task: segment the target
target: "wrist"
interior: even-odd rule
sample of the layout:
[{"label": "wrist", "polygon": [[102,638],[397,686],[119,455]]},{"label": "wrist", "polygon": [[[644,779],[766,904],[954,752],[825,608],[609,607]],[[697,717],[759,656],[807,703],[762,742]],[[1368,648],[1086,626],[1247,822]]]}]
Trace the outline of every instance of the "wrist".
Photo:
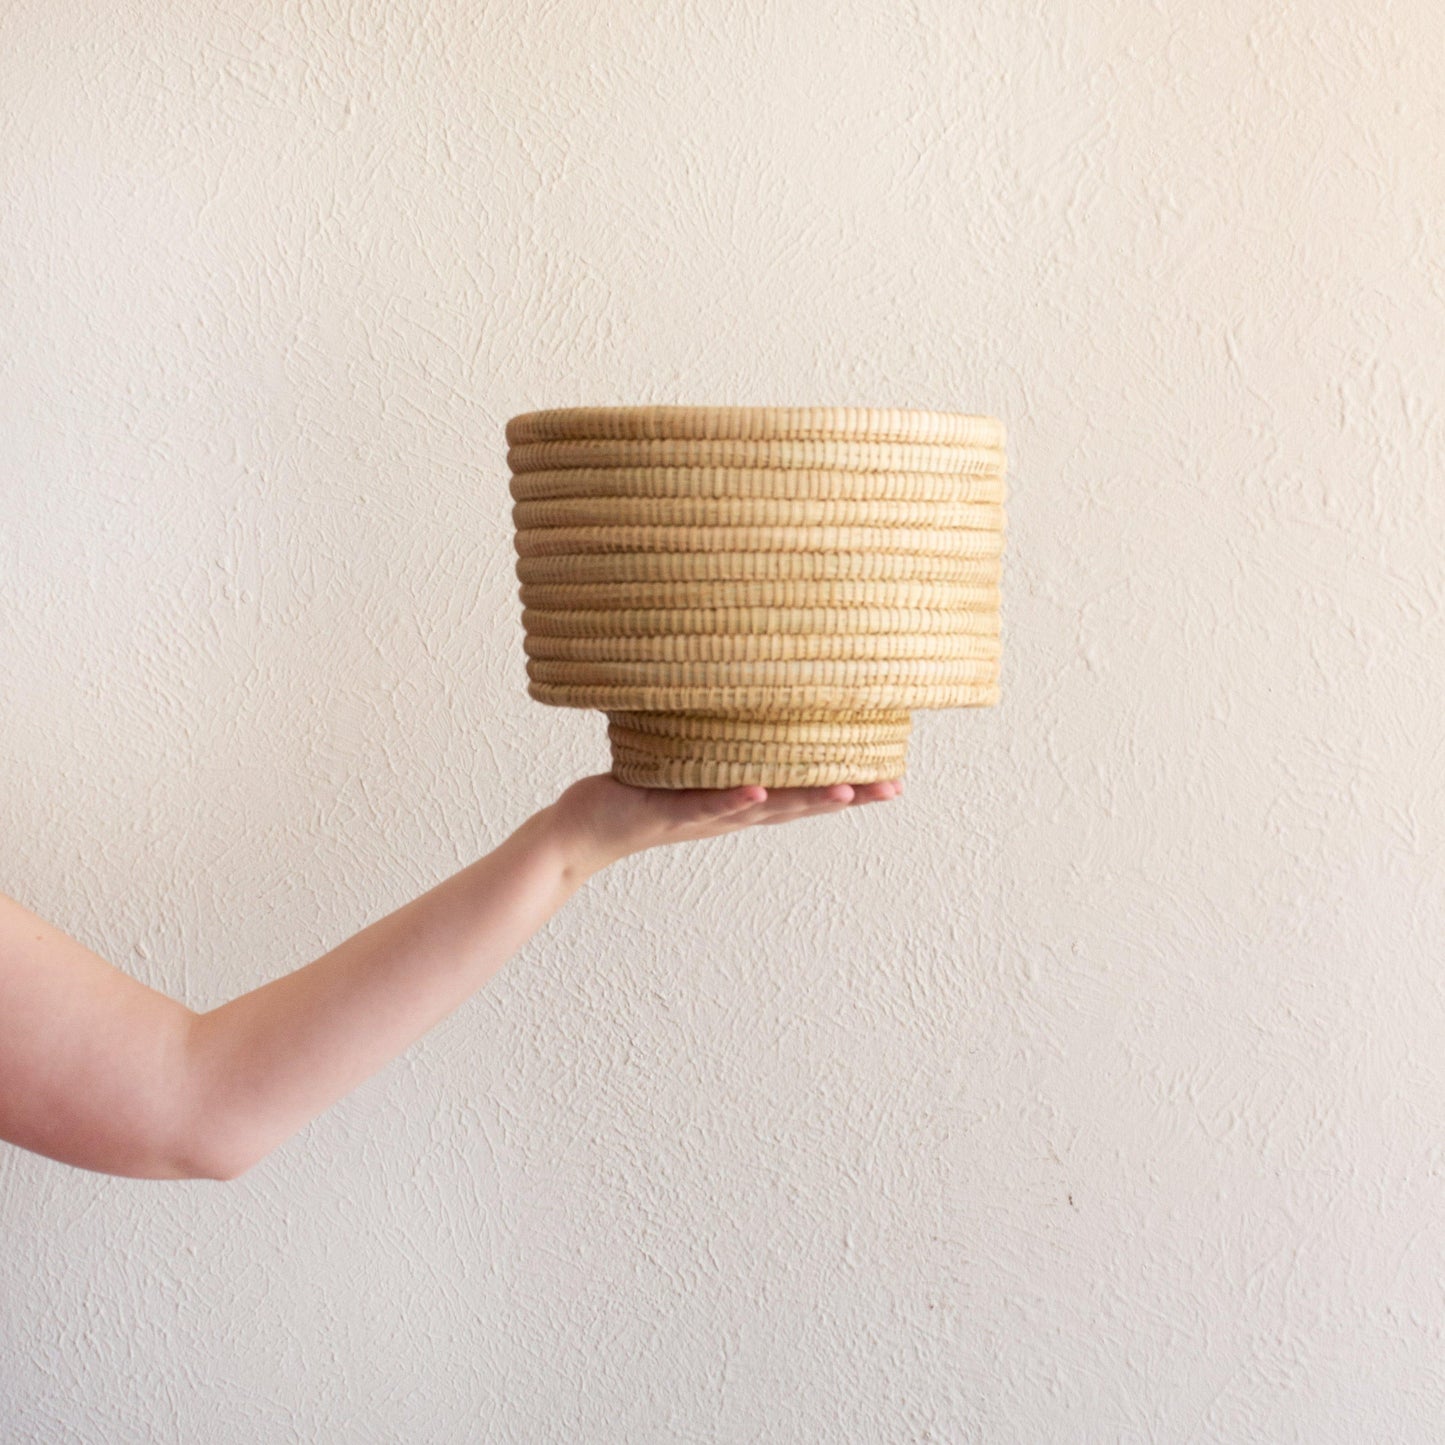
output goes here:
[{"label": "wrist", "polygon": [[564,886],[571,890],[576,889],[615,860],[600,848],[597,841],[559,801],[541,808],[522,827],[531,830],[538,846],[549,856]]}]

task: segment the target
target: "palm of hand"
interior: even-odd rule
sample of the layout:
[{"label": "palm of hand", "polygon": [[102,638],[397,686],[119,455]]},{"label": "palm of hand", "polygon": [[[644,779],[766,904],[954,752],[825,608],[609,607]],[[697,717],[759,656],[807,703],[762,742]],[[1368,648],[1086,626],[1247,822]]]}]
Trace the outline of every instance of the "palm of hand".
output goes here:
[{"label": "palm of hand", "polygon": [[659,845],[718,836],[750,826],[777,824],[840,811],[859,804],[890,800],[902,791],[901,780],[807,788],[662,789],[627,786],[606,773],[585,777],[572,784],[558,799],[558,810],[603,863]]}]

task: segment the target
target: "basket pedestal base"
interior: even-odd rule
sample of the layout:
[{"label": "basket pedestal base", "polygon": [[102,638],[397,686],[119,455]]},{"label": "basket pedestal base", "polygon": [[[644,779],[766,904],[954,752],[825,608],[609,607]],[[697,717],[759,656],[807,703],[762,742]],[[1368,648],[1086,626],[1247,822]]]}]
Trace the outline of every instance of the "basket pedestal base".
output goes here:
[{"label": "basket pedestal base", "polygon": [[723,716],[698,713],[608,712],[613,777],[628,785],[666,788],[728,788],[747,785],[774,787],[808,787],[898,779],[904,775],[911,718],[909,711],[882,711],[821,719],[781,715]]}]

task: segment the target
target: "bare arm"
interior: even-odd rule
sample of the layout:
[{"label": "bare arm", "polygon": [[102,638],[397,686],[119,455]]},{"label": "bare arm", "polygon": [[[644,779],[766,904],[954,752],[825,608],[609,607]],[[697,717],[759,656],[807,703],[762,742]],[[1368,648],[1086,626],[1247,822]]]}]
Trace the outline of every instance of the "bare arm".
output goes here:
[{"label": "bare arm", "polygon": [[483,857],[312,962],[207,1012],[197,1013],[125,974],[18,903],[0,894],[0,1138],[81,1168],[145,1178],[234,1178],[403,1051],[477,990],[591,875],[620,858],[651,847],[829,812],[894,796],[899,782],[812,789],[653,790],[625,787],[604,774],[580,780]]}]

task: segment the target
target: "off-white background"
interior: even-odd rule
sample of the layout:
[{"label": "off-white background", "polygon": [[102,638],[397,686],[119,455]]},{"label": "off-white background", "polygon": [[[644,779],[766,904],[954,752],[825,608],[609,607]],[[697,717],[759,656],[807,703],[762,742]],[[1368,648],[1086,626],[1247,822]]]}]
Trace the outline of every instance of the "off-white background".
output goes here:
[{"label": "off-white background", "polygon": [[1,886],[143,980],[205,1008],[308,960],[481,854],[606,754],[602,719],[526,698],[501,426],[531,406],[643,402],[918,405],[1001,414],[1012,438],[1002,706],[919,716],[901,802],[625,861],[572,901],[485,990],[409,1054],[233,1184],[101,1178],[0,1148],[0,1439],[31,1442],[1438,1442],[1445,1403],[1445,589],[1442,11],[1434,3],[885,3],[112,5],[24,0],[0,20],[0,246]]}]

